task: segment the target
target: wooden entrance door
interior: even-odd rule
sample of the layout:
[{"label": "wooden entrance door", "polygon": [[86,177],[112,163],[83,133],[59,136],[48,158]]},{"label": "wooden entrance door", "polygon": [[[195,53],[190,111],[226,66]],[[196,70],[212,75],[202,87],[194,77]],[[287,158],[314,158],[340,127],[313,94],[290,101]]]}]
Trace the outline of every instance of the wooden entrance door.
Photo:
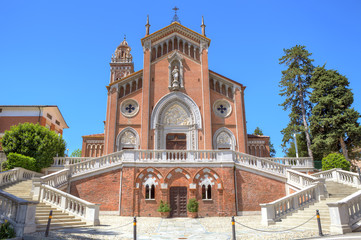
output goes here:
[{"label": "wooden entrance door", "polygon": [[166,139],[166,149],[169,150],[186,150],[187,148],[187,143],[186,134],[182,133],[168,133]]},{"label": "wooden entrance door", "polygon": [[187,217],[187,210],[186,206],[187,202],[187,187],[171,187],[170,190],[170,201],[171,213],[171,217]]}]

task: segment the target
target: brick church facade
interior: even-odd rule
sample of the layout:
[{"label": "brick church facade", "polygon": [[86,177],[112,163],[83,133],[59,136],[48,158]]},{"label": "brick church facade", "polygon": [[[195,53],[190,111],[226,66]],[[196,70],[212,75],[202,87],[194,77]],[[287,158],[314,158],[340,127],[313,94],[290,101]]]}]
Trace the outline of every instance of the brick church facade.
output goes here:
[{"label": "brick church facade", "polygon": [[209,69],[208,62],[208,54],[211,40],[205,35],[205,26],[202,20],[201,34],[187,28],[176,21],[150,35],[149,20],[146,26],[146,36],[140,40],[143,47],[143,69],[135,72],[130,47],[125,39],[116,49],[111,59],[110,68],[110,82],[108,86],[107,109],[104,133],[83,136],[82,157],[110,156],[122,152],[123,163],[118,166],[80,177],[71,183],[70,193],[88,201],[101,204],[100,211],[112,211],[127,216],[159,216],[157,209],[161,200],[170,203],[172,209],[171,216],[180,217],[187,215],[186,204],[190,198],[196,198],[199,203],[199,216],[226,216],[260,211],[260,204],[278,199],[286,195],[285,179],[276,175],[239,166],[235,164],[237,156],[250,156],[269,157],[269,137],[252,135],[247,134],[244,96],[245,86]]}]

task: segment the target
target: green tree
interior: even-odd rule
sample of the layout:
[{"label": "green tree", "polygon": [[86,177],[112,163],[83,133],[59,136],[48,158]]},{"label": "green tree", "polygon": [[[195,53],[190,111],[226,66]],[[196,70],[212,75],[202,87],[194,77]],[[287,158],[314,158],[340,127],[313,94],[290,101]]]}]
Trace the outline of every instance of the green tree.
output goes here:
[{"label": "green tree", "polygon": [[344,76],[340,74],[335,70],[327,70],[324,65],[323,67],[317,67],[314,72],[311,83],[313,90],[310,98],[311,102],[315,104],[312,111],[312,115],[310,119],[310,127],[313,138],[313,147],[314,151],[321,151],[322,155],[325,156],[332,152],[342,152],[348,162],[352,150],[356,147],[361,146],[361,127],[358,121],[360,114],[353,108],[351,106],[354,100],[353,98],[353,94],[348,87],[349,85],[348,79]]},{"label": "green tree", "polygon": [[344,170],[349,171],[350,169],[350,162],[346,160],[344,156],[342,154],[338,153],[330,153],[330,154],[323,158],[322,161],[322,170],[324,171],[329,170],[335,168],[340,168]]},{"label": "green tree", "polygon": [[255,128],[257,129],[255,129],[253,134],[256,135],[261,135],[262,136],[263,135],[263,131],[258,127]]},{"label": "green tree", "polygon": [[[270,139],[269,138],[269,143],[270,157],[274,157],[276,153],[276,151],[273,144],[272,144]],[[263,131],[258,127],[257,126],[253,133],[255,135],[263,136]]]},{"label": "green tree", "polygon": [[[298,153],[299,157],[309,157],[308,152],[307,146],[306,139],[304,132],[300,134],[297,134],[296,136]],[[286,157],[296,157],[296,153],[295,142],[293,141],[289,143],[291,144],[290,145],[288,149],[286,149],[285,154],[286,152]]]},{"label": "green tree", "polygon": [[285,129],[280,132],[283,134],[283,145],[284,149],[292,138],[293,133],[298,132],[303,132],[305,133],[308,152],[309,157],[313,157],[311,146],[311,139],[308,124],[308,119],[311,109],[311,104],[308,99],[311,76],[314,67],[312,63],[314,60],[309,58],[312,54],[308,52],[304,46],[297,45],[289,49],[284,49],[284,56],[279,59],[279,63],[287,66],[288,68],[282,72],[282,78],[279,84],[281,89],[279,94],[283,97],[286,97],[285,101],[281,104],[284,110],[290,109],[291,111],[289,115],[290,121]]},{"label": "green tree", "polygon": [[82,153],[83,152],[79,149],[74,150],[71,154],[70,157],[81,157]]},{"label": "green tree", "polygon": [[64,156],[65,146],[65,141],[59,136],[54,132],[38,124],[35,125],[31,123],[25,123],[14,126],[12,126],[10,130],[6,131],[1,141],[3,150],[7,156],[10,153],[17,153],[26,156],[34,158],[36,161],[36,168],[39,172],[41,168],[48,167],[52,164],[54,156]]}]

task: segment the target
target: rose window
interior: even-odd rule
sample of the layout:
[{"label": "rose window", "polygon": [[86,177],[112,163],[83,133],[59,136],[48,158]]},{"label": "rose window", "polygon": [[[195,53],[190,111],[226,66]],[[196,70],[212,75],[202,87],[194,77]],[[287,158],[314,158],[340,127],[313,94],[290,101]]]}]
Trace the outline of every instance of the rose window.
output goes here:
[{"label": "rose window", "polygon": [[121,113],[126,117],[131,117],[135,116],[138,112],[139,110],[139,106],[137,102],[135,100],[131,99],[128,99],[124,101],[123,102],[121,105]]},{"label": "rose window", "polygon": [[213,106],[213,110],[217,116],[224,118],[229,116],[231,112],[232,109],[230,104],[227,100],[221,99],[215,102]]}]

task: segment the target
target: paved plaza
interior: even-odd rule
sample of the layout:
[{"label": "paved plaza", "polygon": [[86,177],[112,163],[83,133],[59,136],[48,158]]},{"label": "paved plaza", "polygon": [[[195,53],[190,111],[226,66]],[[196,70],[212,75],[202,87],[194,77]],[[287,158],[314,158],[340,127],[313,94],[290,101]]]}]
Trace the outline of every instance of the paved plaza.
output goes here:
[{"label": "paved plaza", "polygon": [[[231,239],[231,217],[213,217],[193,219],[189,218],[168,218],[170,219],[138,217],[137,220],[137,232],[139,240],[189,239],[190,240],[224,240]],[[101,225],[96,227],[78,228],[58,230],[51,231],[48,238],[44,238],[44,232],[34,233],[26,236],[24,240],[47,239],[79,239],[83,240],[88,239],[133,239],[133,217],[109,216],[100,216]],[[236,223],[237,239],[297,239],[317,237],[318,232],[300,228],[284,232],[261,232],[246,228]],[[286,229],[276,226],[265,227],[260,225],[261,216],[238,216],[236,221],[250,227],[270,231],[281,231]]]}]

